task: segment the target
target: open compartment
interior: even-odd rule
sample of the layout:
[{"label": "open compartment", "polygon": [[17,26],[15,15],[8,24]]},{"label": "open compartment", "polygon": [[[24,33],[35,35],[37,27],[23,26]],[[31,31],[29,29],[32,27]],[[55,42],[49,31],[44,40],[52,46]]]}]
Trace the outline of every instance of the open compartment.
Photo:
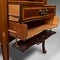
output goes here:
[{"label": "open compartment", "polygon": [[28,30],[33,29],[40,26],[41,27],[43,25],[49,24],[49,22],[51,22],[52,25],[52,22],[50,21],[53,21],[49,19],[51,18],[47,19],[45,19],[32,21],[24,23],[25,24],[27,25],[28,29]]},{"label": "open compartment", "polygon": [[10,21],[9,24],[9,35],[15,37],[15,38],[19,38],[23,41],[25,41],[30,38],[33,37],[38,34],[45,30],[56,27],[58,24],[58,19],[55,15],[55,17],[41,20],[34,21],[22,24],[18,23],[19,22]]},{"label": "open compartment", "polygon": [[58,22],[58,21],[55,16],[55,19],[53,16],[52,18],[44,19],[31,22],[28,22],[26,23],[28,27],[28,31],[27,38],[28,39],[40,33],[45,30],[53,28],[57,26]]}]

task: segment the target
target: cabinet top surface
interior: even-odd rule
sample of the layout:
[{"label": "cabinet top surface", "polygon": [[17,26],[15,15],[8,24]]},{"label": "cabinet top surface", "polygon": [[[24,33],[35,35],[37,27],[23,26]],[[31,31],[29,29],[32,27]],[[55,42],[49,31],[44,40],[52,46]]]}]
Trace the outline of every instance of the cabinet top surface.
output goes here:
[{"label": "cabinet top surface", "polygon": [[48,1],[46,0],[8,0],[9,3],[40,3],[44,4]]}]

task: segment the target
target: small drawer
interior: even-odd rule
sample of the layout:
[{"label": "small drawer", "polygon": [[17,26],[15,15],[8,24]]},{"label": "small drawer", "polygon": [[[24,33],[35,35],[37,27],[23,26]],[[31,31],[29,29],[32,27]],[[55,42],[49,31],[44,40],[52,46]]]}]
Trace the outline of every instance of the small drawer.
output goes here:
[{"label": "small drawer", "polygon": [[31,6],[22,6],[18,4],[17,5],[15,4],[11,4],[7,7],[9,7],[9,11],[8,16],[9,14],[9,20],[23,23],[24,22],[25,22],[29,21],[27,22],[32,21],[38,19],[46,18],[47,17],[54,16],[55,14],[56,6],[41,6],[39,7],[35,6],[37,7]]},{"label": "small drawer", "polygon": [[52,15],[55,14],[55,7],[53,6],[46,6],[42,7],[35,7],[25,8],[27,7],[23,8],[22,12],[23,11],[22,17],[23,15],[23,20],[36,19],[40,18],[47,15],[50,16],[51,13]]}]

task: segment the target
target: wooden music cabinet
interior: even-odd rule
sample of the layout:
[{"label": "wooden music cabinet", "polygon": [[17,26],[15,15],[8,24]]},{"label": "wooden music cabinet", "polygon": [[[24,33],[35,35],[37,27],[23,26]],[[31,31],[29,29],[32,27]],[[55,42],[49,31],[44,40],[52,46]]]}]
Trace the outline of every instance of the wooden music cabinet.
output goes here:
[{"label": "wooden music cabinet", "polygon": [[[30,47],[35,44],[39,44],[42,43],[43,54],[44,53],[46,53],[45,46],[45,40],[52,35],[56,33],[57,32],[55,32],[50,29],[57,27],[58,23],[58,18],[56,16],[56,6],[48,6],[47,4],[47,0],[17,0],[19,1],[15,0],[8,0],[8,7],[7,5],[8,10],[7,14],[9,15],[7,15],[8,19],[8,32],[9,42],[10,42],[15,39],[16,39],[16,43],[13,44],[13,47],[19,50],[24,51],[25,51]],[[21,40],[17,41],[17,39],[18,38]],[[6,37],[4,35],[3,33],[3,37]],[[5,56],[4,57],[5,59]]]},{"label": "wooden music cabinet", "polygon": [[[33,0],[33,1],[11,1],[8,3],[9,29],[8,30],[9,31],[9,36],[14,37],[14,38],[19,38],[20,39],[20,41],[17,41],[17,39],[16,39],[16,44],[13,44],[14,47],[23,51],[25,51],[26,49],[35,44],[38,43],[45,41],[46,38],[47,38],[46,35],[48,35],[49,36],[49,33],[51,33],[52,31],[49,31],[49,33],[47,33],[48,29],[50,29],[56,27],[58,25],[58,19],[56,18],[55,13],[56,12],[56,6],[47,6],[47,1],[46,0],[38,0],[36,1],[36,0]],[[46,35],[43,34],[43,35],[41,34],[45,32],[46,33]],[[41,36],[44,36],[44,40],[43,37],[41,38]],[[41,35],[40,37],[37,36]],[[52,34],[54,34],[54,32]],[[39,42],[39,41],[41,41]],[[41,40],[40,39],[41,39]],[[42,39],[43,39],[43,40]],[[36,40],[37,40],[37,41]]]}]

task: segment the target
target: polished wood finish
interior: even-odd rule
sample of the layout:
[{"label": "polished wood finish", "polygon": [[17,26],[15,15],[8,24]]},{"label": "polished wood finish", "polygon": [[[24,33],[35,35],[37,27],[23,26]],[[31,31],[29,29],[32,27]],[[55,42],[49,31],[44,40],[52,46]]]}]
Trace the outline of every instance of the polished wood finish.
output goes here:
[{"label": "polished wood finish", "polygon": [[[49,37],[50,36],[55,33],[56,32],[52,32],[50,30],[47,36],[46,31],[44,32],[46,33],[43,32],[43,37],[40,33],[43,31],[52,28],[57,27],[58,23],[58,19],[55,15],[56,6],[46,6],[47,4],[47,0],[28,0],[30,1],[26,0],[7,0],[9,1],[5,0],[0,0],[0,39],[1,45],[3,56],[3,60],[9,60],[9,44],[7,44],[15,38],[19,38],[22,40],[20,41],[16,42],[15,46],[19,47],[24,50],[28,48],[27,47],[32,47],[30,46],[36,44],[35,43],[39,44],[41,41],[42,45],[43,53],[46,53],[45,46],[45,39]],[[45,9],[43,10],[48,9],[49,11],[49,13],[45,14],[41,14],[41,16],[39,16],[39,14],[38,10],[40,10],[41,9]],[[9,10],[9,4],[12,5],[14,5],[13,8],[11,6]],[[26,41],[27,45],[25,45],[25,47],[20,45],[23,44],[24,45]],[[35,41],[37,34],[40,39],[36,38],[38,39],[36,40]],[[35,22],[33,21],[38,21],[34,23],[35,24],[29,22]],[[8,38],[8,36],[10,40],[11,39],[9,42]],[[33,13],[34,11],[36,14],[36,15]],[[34,27],[31,27],[31,23],[32,25]],[[11,12],[10,10],[11,8]],[[38,22],[39,20],[39,24]],[[19,46],[18,44],[19,42]],[[50,34],[51,32],[51,35]],[[45,38],[44,36],[45,35]],[[14,38],[11,38],[12,37]],[[30,42],[30,45],[29,44]]]},{"label": "polished wood finish", "polygon": [[[20,39],[25,40],[27,35],[26,31],[27,33],[27,25],[26,24],[22,24],[15,22],[13,22],[9,21],[9,28],[8,32],[9,30],[9,35],[17,38],[22,38]],[[19,32],[18,33],[18,31],[19,31]]]},{"label": "polished wood finish", "polygon": [[9,60],[9,51],[8,38],[8,30],[7,17],[7,0],[0,0],[0,29],[1,39],[0,37],[1,41],[1,45],[3,56],[3,60]]},{"label": "polished wood finish", "polygon": [[[0,7],[0,27],[1,28],[1,9]],[[2,34],[1,31],[3,29],[1,29],[0,30],[0,43],[1,41]],[[0,6],[1,7],[1,4]]]},{"label": "polished wood finish", "polygon": [[[48,6],[47,7],[45,6],[41,7],[34,7],[26,8],[28,7],[23,8],[23,18],[22,16],[23,20],[24,20],[37,19],[44,16],[51,14],[55,14],[55,6],[50,6],[52,7]],[[44,10],[42,9],[50,11],[45,13],[47,14],[41,16],[41,14],[40,10]]]}]

